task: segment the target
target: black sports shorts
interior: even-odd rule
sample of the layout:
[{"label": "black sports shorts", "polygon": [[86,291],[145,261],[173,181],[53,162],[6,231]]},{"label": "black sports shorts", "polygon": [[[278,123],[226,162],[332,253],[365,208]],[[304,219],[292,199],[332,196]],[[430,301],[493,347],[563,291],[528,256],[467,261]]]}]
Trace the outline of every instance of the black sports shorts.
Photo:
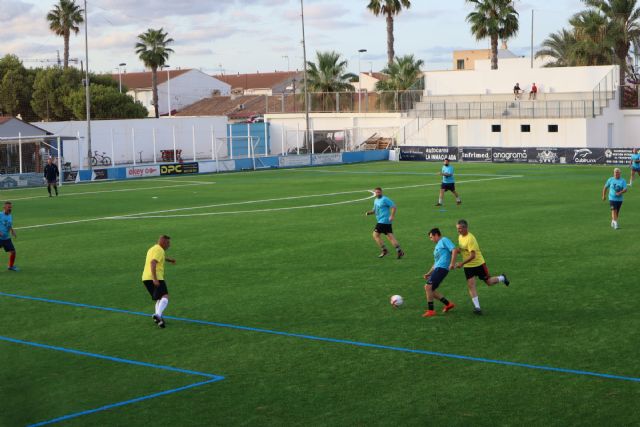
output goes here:
[{"label": "black sports shorts", "polygon": [[623,202],[622,201],[618,201],[610,200],[610,206],[612,211],[614,211],[619,212],[621,208]]},{"label": "black sports shorts", "polygon": [[377,223],[374,229],[374,231],[375,231],[381,234],[391,234],[393,233],[391,224],[387,224]]},{"label": "black sports shorts", "polygon": [[448,270],[444,268],[436,268],[432,273],[427,282],[427,284],[432,286],[432,290],[436,290],[449,273],[449,270]]},{"label": "black sports shorts", "polygon": [[472,267],[464,267],[465,278],[469,279],[475,276],[484,281],[488,280],[490,276],[488,269],[485,263],[481,264],[483,265]]},{"label": "black sports shorts", "polygon": [[441,185],[441,189],[448,191],[455,192],[455,183],[442,183]]},{"label": "black sports shorts", "polygon": [[168,295],[168,290],[166,284],[164,280],[160,280],[158,286],[154,286],[153,280],[147,280],[142,282],[147,289],[150,295],[152,300],[156,301],[161,299],[163,295]]},{"label": "black sports shorts", "polygon": [[15,251],[15,248],[13,244],[11,239],[8,239],[4,240],[0,240],[0,247],[4,248],[5,252],[10,252]]}]

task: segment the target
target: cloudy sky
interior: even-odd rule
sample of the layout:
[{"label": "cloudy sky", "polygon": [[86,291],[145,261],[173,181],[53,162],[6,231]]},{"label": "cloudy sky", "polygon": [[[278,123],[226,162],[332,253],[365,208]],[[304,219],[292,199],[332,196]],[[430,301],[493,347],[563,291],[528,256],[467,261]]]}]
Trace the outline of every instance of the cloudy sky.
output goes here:
[{"label": "cloudy sky", "polygon": [[[163,27],[175,41],[169,64],[175,68],[197,68],[210,73],[264,72],[302,68],[300,0],[88,0],[89,20],[89,55],[91,71],[110,72],[121,62],[127,63],[127,71],[142,71],[144,67],[133,51],[137,35],[149,28]],[[367,0],[304,0],[308,56],[311,60],[317,50],[337,50],[346,58],[352,71],[358,71],[358,49],[367,49],[360,62],[363,71],[382,69],[386,61],[386,30],[384,17],[374,17],[366,8]],[[472,9],[464,0],[413,0],[411,9],[396,18],[396,54],[414,54],[425,61],[427,69],[451,69],[451,50],[489,47],[487,41],[475,42],[464,19]],[[26,67],[44,65],[33,60],[55,59],[58,50],[62,51],[62,40],[49,31],[45,14],[54,6],[55,0],[0,0],[0,56],[11,53],[25,60]],[[529,55],[531,30],[531,10],[535,10],[534,45],[539,45],[547,35],[565,26],[570,16],[583,8],[581,0],[516,0],[516,6],[521,16],[520,34],[509,42],[509,48],[517,54]],[[70,57],[85,60],[83,27],[80,34],[72,37]]]}]

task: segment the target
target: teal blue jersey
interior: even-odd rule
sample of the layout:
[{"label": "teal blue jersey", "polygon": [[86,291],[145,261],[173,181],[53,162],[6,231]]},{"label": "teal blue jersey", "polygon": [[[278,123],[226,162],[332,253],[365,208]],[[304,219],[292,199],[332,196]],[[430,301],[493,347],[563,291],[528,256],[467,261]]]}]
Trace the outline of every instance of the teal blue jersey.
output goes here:
[{"label": "teal blue jersey", "polygon": [[3,212],[0,212],[0,240],[7,240],[11,238],[10,234],[10,230],[13,226],[12,219],[12,215],[10,214],[8,215]]},{"label": "teal blue jersey", "polygon": [[623,201],[623,194],[617,195],[615,194],[627,188],[626,182],[623,178],[617,179],[612,177],[607,180],[605,187],[609,189],[609,201]]},{"label": "teal blue jersey", "polygon": [[382,198],[376,198],[373,205],[373,209],[375,213],[378,224],[391,224],[390,216],[391,214],[391,208],[395,207],[394,201],[385,196],[380,197]]},{"label": "teal blue jersey", "polygon": [[443,268],[448,270],[451,262],[451,253],[455,247],[452,241],[446,237],[442,237],[436,245],[433,253],[434,257],[434,268]]},{"label": "teal blue jersey", "polygon": [[455,181],[453,174],[454,174],[454,169],[452,165],[447,166],[443,165],[441,171],[443,174],[447,174],[450,176],[442,176],[442,183],[448,184],[452,184],[456,182]]},{"label": "teal blue jersey", "polygon": [[631,155],[632,165],[633,168],[637,170],[640,170],[640,153],[636,153]]}]

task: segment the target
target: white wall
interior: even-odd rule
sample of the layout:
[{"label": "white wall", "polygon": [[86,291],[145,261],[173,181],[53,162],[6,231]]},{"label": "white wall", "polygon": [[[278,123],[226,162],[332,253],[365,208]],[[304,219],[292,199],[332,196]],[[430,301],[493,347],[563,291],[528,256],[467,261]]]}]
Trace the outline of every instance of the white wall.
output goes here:
[{"label": "white wall", "polygon": [[511,93],[516,82],[520,83],[521,88],[528,91],[533,81],[537,84],[539,92],[559,92],[563,93],[592,91],[608,74],[617,79],[617,66],[598,66],[591,67],[530,68],[526,67],[489,70],[425,72],[426,94],[435,96],[446,95],[454,95]]},{"label": "white wall", "polygon": [[[138,163],[142,151],[142,163],[153,162],[154,150],[154,129],[156,137],[155,151],[157,160],[160,161],[160,150],[173,150],[173,135],[175,130],[176,149],[182,149],[182,156],[185,161],[192,160],[194,155],[193,142],[193,134],[195,130],[195,153],[197,158],[211,158],[212,126],[217,138],[226,138],[227,117],[178,117],[154,119],[114,120],[91,121],[92,151],[105,152],[107,156],[112,157],[116,164],[133,163],[133,156]],[[64,147],[64,157],[66,162],[71,162],[76,169],[81,158],[83,167],[87,166],[86,122],[78,121],[66,122],[40,122],[32,124],[57,135],[72,136],[80,135],[80,147],[76,142],[66,141]],[[218,157],[226,157],[228,153],[224,139],[216,139]]]},{"label": "white wall", "polygon": [[[514,58],[499,58],[498,64],[499,70],[517,70],[517,71],[528,68],[531,68],[531,57],[516,57]],[[491,70],[491,60],[489,59],[475,60],[475,71],[481,71],[479,70],[487,71]],[[534,58],[534,63],[533,65],[534,69],[542,68],[545,64],[549,62],[549,58],[546,59]],[[521,85],[525,83],[521,82]]]},{"label": "white wall", "polygon": [[[482,120],[455,120],[433,119],[423,128],[418,137],[412,138],[407,145],[447,146],[447,125],[458,125],[458,146],[499,147],[585,147],[587,119],[526,119]],[[548,133],[548,124],[558,124],[558,133]],[[521,127],[524,123],[530,125],[530,133],[521,133]],[[492,132],[492,124],[501,125],[501,132]]]},{"label": "white wall", "polygon": [[[338,114],[310,114],[310,128],[317,131],[323,130],[330,131],[346,131],[354,147],[358,145],[374,134],[384,137],[396,137],[400,127],[410,120],[398,113]],[[271,123],[271,145],[273,155],[295,148],[298,143],[302,144],[305,125],[305,114],[274,114],[265,116],[265,120]]]}]

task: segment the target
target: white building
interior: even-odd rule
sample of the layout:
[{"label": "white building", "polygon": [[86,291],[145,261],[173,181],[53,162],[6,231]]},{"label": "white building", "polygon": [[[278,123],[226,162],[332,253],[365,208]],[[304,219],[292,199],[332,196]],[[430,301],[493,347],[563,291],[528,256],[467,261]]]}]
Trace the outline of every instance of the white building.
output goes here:
[{"label": "white building", "polygon": [[[157,71],[159,115],[171,115],[185,107],[213,95],[229,95],[231,91],[230,85],[196,69],[189,69],[185,70],[161,70]],[[149,111],[149,116],[153,117],[155,113],[152,98],[152,72],[142,72],[138,73],[115,74],[111,77],[118,82],[121,77],[123,87],[127,87],[127,93],[136,100],[141,102]]]}]

